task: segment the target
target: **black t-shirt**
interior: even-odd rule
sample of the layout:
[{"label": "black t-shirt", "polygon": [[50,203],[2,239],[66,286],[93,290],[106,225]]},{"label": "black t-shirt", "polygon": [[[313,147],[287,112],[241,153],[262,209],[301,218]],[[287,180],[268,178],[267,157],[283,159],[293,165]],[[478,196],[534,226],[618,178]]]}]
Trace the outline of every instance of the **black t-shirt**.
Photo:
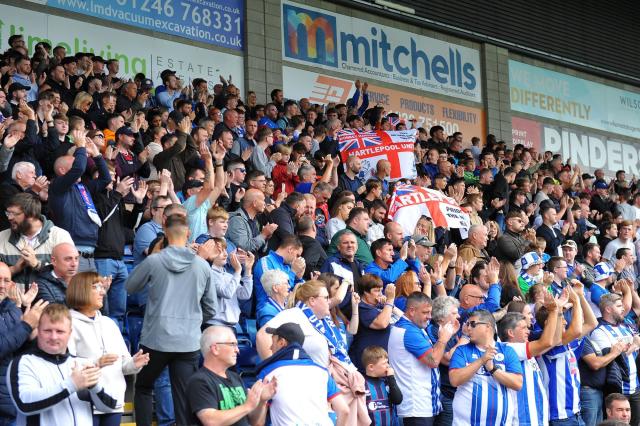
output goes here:
[{"label": "black t-shirt", "polygon": [[[228,410],[243,404],[246,399],[246,393],[244,385],[239,375],[231,370],[227,370],[227,379],[216,374],[203,366],[201,369],[192,376],[187,384],[187,396],[191,417],[191,424],[202,425],[197,416],[197,413],[205,409]],[[236,426],[249,426],[250,424],[246,417],[233,424]]]}]

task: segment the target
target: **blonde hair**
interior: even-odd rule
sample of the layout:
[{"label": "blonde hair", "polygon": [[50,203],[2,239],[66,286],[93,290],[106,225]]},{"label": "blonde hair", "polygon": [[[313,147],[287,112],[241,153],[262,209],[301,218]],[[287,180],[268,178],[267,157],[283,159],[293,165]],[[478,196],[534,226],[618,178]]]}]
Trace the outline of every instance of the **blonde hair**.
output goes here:
[{"label": "blonde hair", "polygon": [[326,283],[318,280],[310,280],[303,283],[297,284],[294,288],[291,294],[288,299],[288,307],[294,307],[297,302],[301,301],[305,303],[312,297],[317,297],[319,294],[321,289],[326,289]]},{"label": "blonde hair", "polygon": [[90,102],[93,103],[93,98],[89,93],[82,91],[78,93],[77,94],[74,100],[72,108],[77,109],[79,110],[81,105],[86,102]]},{"label": "blonde hair", "polygon": [[71,315],[69,309],[65,305],[54,303],[46,306],[43,311],[40,318],[40,323],[46,315],[51,323],[56,323],[64,321],[66,318],[71,324]]}]

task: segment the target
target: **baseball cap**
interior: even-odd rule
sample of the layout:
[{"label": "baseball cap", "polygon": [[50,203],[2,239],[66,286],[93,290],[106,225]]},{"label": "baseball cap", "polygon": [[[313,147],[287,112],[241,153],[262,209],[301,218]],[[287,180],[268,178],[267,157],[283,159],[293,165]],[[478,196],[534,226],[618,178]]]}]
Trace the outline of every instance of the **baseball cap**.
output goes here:
[{"label": "baseball cap", "polygon": [[168,69],[164,69],[160,74],[160,76],[163,82],[169,75],[176,75],[176,73],[175,71]]},{"label": "baseball cap", "polygon": [[570,247],[577,250],[577,243],[573,240],[567,240],[560,246],[563,247]]},{"label": "baseball cap", "polygon": [[588,173],[583,173],[581,177],[582,177],[583,180],[595,179],[595,176]]},{"label": "baseball cap", "polygon": [[526,270],[535,265],[541,264],[545,264],[543,260],[537,252],[529,252],[524,255],[520,260],[522,270],[526,271]]},{"label": "baseball cap", "polygon": [[140,84],[140,88],[144,90],[151,89],[154,87],[153,81],[150,79],[147,78],[143,80],[142,81]]},{"label": "baseball cap", "polygon": [[268,327],[265,329],[266,333],[274,335],[281,337],[285,339],[290,343],[298,343],[299,345],[303,345],[305,338],[305,336],[301,328],[298,324],[289,322],[290,323],[285,323],[276,328]]},{"label": "baseball cap", "polygon": [[204,187],[203,186],[203,181],[195,179],[191,180],[186,180],[184,184],[183,183],[182,191],[184,195],[189,189]]},{"label": "baseball cap", "polygon": [[611,276],[615,272],[608,263],[604,262],[600,262],[593,268],[594,274],[594,281],[600,281],[605,280]]},{"label": "baseball cap", "polygon": [[602,180],[598,180],[597,182],[596,180],[595,187],[597,189],[608,189],[608,186],[606,182]]},{"label": "baseball cap", "polygon": [[124,126],[122,127],[121,127],[116,131],[115,136],[117,137],[121,135],[125,135],[133,137],[135,136],[135,134],[131,129],[130,127]]},{"label": "baseball cap", "polygon": [[436,245],[425,236],[414,236],[413,238],[415,242],[416,245],[420,245],[424,247],[429,247],[429,248],[434,246]]},{"label": "baseball cap", "polygon": [[32,89],[28,86],[24,85],[20,83],[12,83],[9,87],[8,92],[8,96],[11,97],[11,95],[14,91],[21,90],[28,90]]},{"label": "baseball cap", "polygon": [[93,59],[93,62],[105,63],[104,57],[103,59],[101,56],[95,56],[91,59]]}]

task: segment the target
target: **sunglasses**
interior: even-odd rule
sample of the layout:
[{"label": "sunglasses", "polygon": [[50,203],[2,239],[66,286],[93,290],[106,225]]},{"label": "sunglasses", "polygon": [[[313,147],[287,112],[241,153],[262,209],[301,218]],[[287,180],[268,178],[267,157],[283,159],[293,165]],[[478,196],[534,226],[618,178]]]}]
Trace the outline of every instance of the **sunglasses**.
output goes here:
[{"label": "sunglasses", "polygon": [[476,326],[481,325],[488,325],[490,324],[486,322],[476,321],[467,321],[467,325],[471,328],[476,328]]}]

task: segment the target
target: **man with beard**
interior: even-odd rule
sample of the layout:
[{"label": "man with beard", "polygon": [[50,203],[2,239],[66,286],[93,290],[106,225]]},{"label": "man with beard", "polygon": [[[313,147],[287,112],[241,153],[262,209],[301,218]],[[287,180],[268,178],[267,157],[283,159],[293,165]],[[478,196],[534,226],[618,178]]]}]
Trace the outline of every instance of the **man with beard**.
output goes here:
[{"label": "man with beard", "polygon": [[15,195],[7,204],[5,212],[10,224],[10,228],[0,232],[0,260],[8,265],[15,282],[28,284],[34,280],[40,268],[50,262],[53,248],[60,243],[65,243],[73,244],[73,240],[67,231],[54,225],[51,221],[41,214],[41,203],[37,197],[28,193],[21,193]]},{"label": "man with beard", "polygon": [[610,365],[611,372],[608,376],[608,385],[612,386],[612,391],[624,394],[629,400],[631,407],[631,425],[638,425],[640,421],[640,382],[637,369],[636,360],[640,346],[640,338],[624,323],[625,313],[621,295],[613,293],[602,296],[599,306],[602,314],[597,326],[590,335],[590,340],[602,350],[613,347],[621,341],[625,344],[624,351],[614,358]]},{"label": "man with beard", "polygon": [[345,173],[340,176],[337,189],[339,191],[343,191],[348,190],[359,196],[363,194],[365,190],[365,184],[363,180],[359,175],[362,168],[362,161],[357,157],[352,155],[347,158],[346,163]]}]

